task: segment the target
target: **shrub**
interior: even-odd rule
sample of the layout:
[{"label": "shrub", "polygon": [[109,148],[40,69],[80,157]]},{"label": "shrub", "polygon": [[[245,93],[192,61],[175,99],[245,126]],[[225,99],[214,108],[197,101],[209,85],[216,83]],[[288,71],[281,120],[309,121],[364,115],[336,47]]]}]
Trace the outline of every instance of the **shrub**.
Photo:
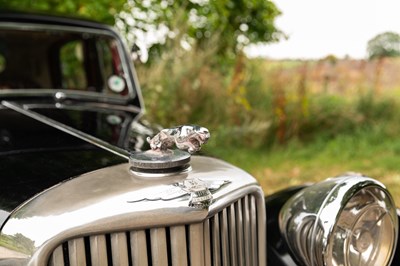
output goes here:
[{"label": "shrub", "polygon": [[[333,139],[339,136],[356,134],[361,131],[370,132],[373,139],[396,136],[400,129],[399,102],[393,97],[372,94],[372,90],[364,89],[368,85],[365,80],[359,80],[360,75],[356,75],[358,83],[351,86],[351,93],[341,89],[336,91],[325,79],[319,79],[314,72],[323,67],[344,66],[340,61],[333,66],[321,63],[297,61],[281,62],[258,59],[248,59],[242,53],[237,57],[234,64],[220,63],[212,44],[219,39],[214,39],[203,49],[199,50],[195,48],[188,50],[181,48],[180,44],[172,43],[160,61],[138,66],[138,70],[147,110],[147,119],[166,127],[182,124],[199,124],[209,128],[212,134],[212,138],[207,146],[211,148],[222,148],[228,145],[238,147],[267,148],[277,145],[283,145],[294,140],[300,143]],[[345,80],[339,81],[327,80],[336,84],[346,84]],[[353,88],[358,86],[361,93],[355,94]],[[335,77],[334,73],[330,76]]]}]

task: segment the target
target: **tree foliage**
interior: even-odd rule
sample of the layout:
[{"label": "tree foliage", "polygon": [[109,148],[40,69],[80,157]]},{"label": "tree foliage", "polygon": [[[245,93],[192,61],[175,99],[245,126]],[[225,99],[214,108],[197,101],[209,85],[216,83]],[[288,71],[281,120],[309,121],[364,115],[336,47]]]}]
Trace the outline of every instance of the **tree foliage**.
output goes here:
[{"label": "tree foliage", "polygon": [[400,56],[400,35],[396,33],[392,32],[386,32],[381,34],[380,34],[375,37],[368,42],[367,48],[368,56],[370,59],[387,57],[396,57]]},{"label": "tree foliage", "polygon": [[130,44],[136,43],[142,50],[149,51],[150,57],[160,56],[165,48],[164,44],[169,40],[176,40],[185,48],[206,49],[213,38],[218,40],[215,44],[216,53],[224,57],[236,54],[242,47],[251,43],[262,43],[276,41],[285,35],[277,29],[274,23],[275,19],[280,13],[274,3],[269,0],[95,0],[22,0],[16,1],[0,0],[0,9],[5,9],[51,13],[84,17],[114,25],[124,32]]},{"label": "tree foliage", "polygon": [[67,16],[77,16],[102,22],[113,25],[115,22],[115,17],[123,8],[127,0],[98,0],[94,1],[90,0],[20,0],[16,1],[4,0],[0,0],[0,9],[5,10],[11,10],[29,12],[37,12],[62,15]]},{"label": "tree foliage", "polygon": [[[275,27],[274,20],[280,13],[276,6],[269,0],[175,0],[129,0],[124,12],[120,14],[119,18],[126,31],[134,42],[139,43],[138,36],[144,36],[148,33],[161,32],[161,43],[171,39],[179,38],[183,46],[203,49],[209,46],[209,42],[214,38],[219,37],[215,48],[218,54],[224,56],[236,54],[242,47],[251,43],[264,43],[278,40],[285,35]],[[146,47],[151,52],[158,49],[159,42],[155,41]]]}]

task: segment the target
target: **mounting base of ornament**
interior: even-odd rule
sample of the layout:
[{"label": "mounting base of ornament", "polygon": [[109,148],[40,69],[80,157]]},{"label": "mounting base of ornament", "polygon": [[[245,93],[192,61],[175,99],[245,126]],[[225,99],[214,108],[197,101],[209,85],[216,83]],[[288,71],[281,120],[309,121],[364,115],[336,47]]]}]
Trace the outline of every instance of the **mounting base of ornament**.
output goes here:
[{"label": "mounting base of ornament", "polygon": [[[191,154],[200,150],[202,145],[206,143],[210,137],[208,129],[200,126],[192,125],[185,125],[176,127],[164,129],[162,130],[152,138],[147,138],[147,141],[150,145],[151,150],[149,150],[142,152],[133,152],[130,157],[131,171],[139,175],[146,174],[164,174],[182,172],[189,169],[191,165],[189,165]],[[175,146],[179,149],[170,149]]]},{"label": "mounting base of ornament", "polygon": [[191,155],[187,152],[179,150],[148,150],[143,152],[138,152],[131,154],[130,159],[131,170],[135,172],[146,173],[163,173],[178,172],[183,171],[190,167],[190,161]]}]

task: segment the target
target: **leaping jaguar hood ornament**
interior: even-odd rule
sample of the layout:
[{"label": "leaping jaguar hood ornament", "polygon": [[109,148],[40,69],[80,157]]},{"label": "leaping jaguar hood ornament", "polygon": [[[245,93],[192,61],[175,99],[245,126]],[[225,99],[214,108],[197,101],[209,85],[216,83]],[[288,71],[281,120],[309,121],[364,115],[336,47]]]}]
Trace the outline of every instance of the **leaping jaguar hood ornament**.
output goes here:
[{"label": "leaping jaguar hood ornament", "polygon": [[178,149],[182,150],[186,150],[191,154],[196,152],[200,150],[202,145],[206,143],[210,137],[210,134],[208,129],[204,127],[193,125],[190,126],[186,125],[161,130],[159,133],[152,138],[148,137],[147,140],[152,150],[157,150],[164,151],[171,147],[175,144]]},{"label": "leaping jaguar hood ornament", "polygon": [[[206,143],[210,137],[210,133],[207,128],[195,125],[183,125],[177,127],[164,129],[162,130],[152,138],[148,137],[147,140],[150,145],[151,149],[143,152],[135,152],[130,155],[131,170],[140,175],[147,174],[162,174],[162,175],[179,172],[189,169],[190,155],[200,150],[202,145]],[[177,149],[171,149],[175,145]]]},{"label": "leaping jaguar hood ornament", "polygon": [[[136,176],[143,176],[147,178],[164,176],[182,173],[191,169],[189,164],[192,153],[199,151],[202,145],[206,143],[210,137],[209,130],[204,127],[193,125],[183,125],[178,127],[163,129],[152,138],[148,137],[147,140],[150,145],[151,149],[147,151],[134,153],[130,156],[131,170]],[[199,179],[186,179],[181,183],[177,183],[168,189],[168,196],[154,197],[142,197],[138,200],[133,200],[129,202],[134,202],[144,200],[166,200],[172,197],[172,199],[186,195],[190,195],[189,206],[197,208],[207,208],[213,203],[213,197],[211,191],[211,186],[205,182]],[[227,182],[222,181],[218,188]],[[179,149],[171,149],[175,146]],[[215,181],[210,185],[216,185]]]}]

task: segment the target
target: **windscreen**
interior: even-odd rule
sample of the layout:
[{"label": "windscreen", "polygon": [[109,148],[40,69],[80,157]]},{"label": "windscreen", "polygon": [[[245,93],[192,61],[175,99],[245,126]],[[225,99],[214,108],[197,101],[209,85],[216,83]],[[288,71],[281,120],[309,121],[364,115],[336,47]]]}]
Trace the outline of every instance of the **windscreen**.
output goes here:
[{"label": "windscreen", "polygon": [[127,73],[123,66],[119,44],[117,40],[110,34],[88,30],[63,27],[46,29],[37,27],[0,27],[0,91],[6,89],[57,89],[81,91],[96,92],[109,95],[119,95],[123,96],[128,94],[128,89],[125,78]]}]

